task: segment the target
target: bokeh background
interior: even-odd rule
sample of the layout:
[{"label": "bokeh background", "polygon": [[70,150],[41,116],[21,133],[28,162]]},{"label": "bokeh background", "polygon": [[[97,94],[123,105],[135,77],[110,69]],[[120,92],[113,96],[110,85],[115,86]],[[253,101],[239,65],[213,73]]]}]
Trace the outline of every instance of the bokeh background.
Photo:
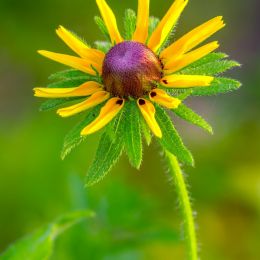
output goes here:
[{"label": "bokeh background", "polygon": [[[90,208],[97,212],[96,219],[79,225],[61,236],[56,243],[53,259],[184,259],[184,250],[181,232],[181,220],[173,185],[169,184],[162,159],[156,143],[145,149],[143,165],[139,172],[130,167],[126,157],[122,158],[119,163],[102,183],[88,189],[83,188],[84,176],[95,152],[98,136],[90,137],[87,142],[74,151],[64,162],[59,156],[64,136],[80,118],[60,119],[53,113],[38,113],[40,100],[33,98],[32,87],[46,84],[48,75],[65,67],[39,56],[35,50],[44,49],[70,53],[65,45],[56,37],[54,30],[60,23],[83,36],[90,43],[103,38],[93,20],[93,16],[99,14],[94,0],[76,0],[72,1],[52,0],[37,1],[25,0],[0,0],[0,212],[0,252],[15,240],[52,220],[61,214],[75,209]],[[239,91],[222,96],[203,98],[195,98],[187,101],[212,124],[215,130],[214,136],[210,136],[199,129],[174,118],[176,126],[181,133],[186,144],[193,151],[196,161],[196,168],[185,168],[186,175],[193,201],[193,206],[197,213],[196,219],[202,259],[213,260],[260,260],[260,101],[260,54],[259,13],[260,5],[258,0],[245,1],[241,0],[192,0],[181,18],[176,38],[201,23],[217,15],[223,15],[228,26],[215,36],[221,43],[221,50],[243,64],[243,68],[227,73],[242,82],[243,86]],[[116,0],[109,1],[117,16],[120,28],[122,28],[122,18],[127,7],[136,9],[137,0],[120,1]],[[171,0],[151,0],[151,13],[161,18],[171,4]]]}]

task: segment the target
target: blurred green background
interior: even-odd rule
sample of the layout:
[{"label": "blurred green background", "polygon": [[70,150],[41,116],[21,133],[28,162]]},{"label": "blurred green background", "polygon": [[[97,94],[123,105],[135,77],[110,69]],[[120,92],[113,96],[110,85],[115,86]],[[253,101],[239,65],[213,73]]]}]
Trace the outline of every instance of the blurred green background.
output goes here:
[{"label": "blurred green background", "polygon": [[[184,249],[182,241],[181,222],[174,187],[170,185],[160,153],[156,144],[145,149],[143,164],[140,173],[132,168],[124,156],[107,178],[100,184],[88,189],[83,188],[84,175],[94,155],[98,136],[90,137],[87,142],[74,151],[65,161],[61,161],[59,155],[65,133],[81,118],[60,119],[53,113],[38,113],[40,101],[34,98],[32,92],[32,87],[46,84],[48,75],[65,67],[38,56],[35,50],[40,49],[69,53],[68,49],[55,35],[54,29],[61,24],[78,33],[91,43],[102,38],[100,33],[93,20],[93,16],[99,13],[94,0],[80,0],[70,1],[54,0],[36,1],[0,0],[0,195],[0,252],[17,239],[61,214],[74,209],[90,208],[97,212],[96,219],[79,225],[60,237],[56,243],[54,259],[184,259]],[[216,130],[214,136],[210,136],[206,133],[175,118],[173,119],[185,142],[193,152],[196,162],[196,168],[185,168],[186,174],[193,200],[193,206],[197,213],[198,237],[200,243],[201,259],[212,260],[249,260],[260,259],[260,118],[259,114],[260,82],[260,42],[258,14],[260,6],[258,0],[217,0],[213,1],[193,0],[186,9],[180,21],[176,38],[201,23],[217,15],[223,15],[228,26],[215,36],[221,43],[221,51],[228,53],[232,58],[242,63],[243,67],[228,74],[241,81],[243,86],[239,91],[218,97],[194,98],[188,101],[194,109],[204,115]],[[137,0],[122,1],[110,0],[109,2],[117,15],[120,28],[122,28],[122,17],[126,8],[136,9]],[[171,4],[171,0],[151,0],[151,13],[161,18]]]}]

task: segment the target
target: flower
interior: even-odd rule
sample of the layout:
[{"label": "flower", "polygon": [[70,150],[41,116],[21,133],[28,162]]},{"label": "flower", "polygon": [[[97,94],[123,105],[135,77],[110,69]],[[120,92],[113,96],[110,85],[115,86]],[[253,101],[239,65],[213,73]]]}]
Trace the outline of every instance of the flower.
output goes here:
[{"label": "flower", "polygon": [[[192,159],[186,159],[191,157],[185,149],[181,140],[162,109],[168,109],[175,112],[179,116],[212,132],[212,128],[204,120],[181,102],[190,95],[205,95],[221,93],[237,88],[238,84],[230,79],[216,77],[215,75],[221,73],[225,70],[238,65],[237,63],[223,60],[226,56],[220,53],[211,53],[219,47],[219,42],[214,41],[198,47],[205,40],[225,26],[221,16],[216,17],[202,24],[172,43],[167,44],[173,29],[189,0],[175,0],[165,16],[160,21],[153,17],[149,17],[149,0],[139,0],[137,16],[130,10],[126,11],[125,25],[126,31],[125,38],[120,34],[115,16],[105,0],[96,0],[102,19],[96,16],[96,21],[105,36],[109,38],[110,42],[96,42],[97,49],[91,47],[73,33],[61,26],[56,31],[58,35],[78,56],[74,56],[45,51],[38,51],[41,55],[60,63],[64,64],[74,69],[54,75],[52,79],[66,79],[59,84],[53,83],[51,87],[34,89],[35,96],[52,99],[57,101],[48,104],[52,109],[69,101],[74,101],[73,105],[59,108],[57,112],[61,117],[68,117],[101,105],[96,117],[89,120],[80,131],[80,136],[86,136],[96,132],[108,125],[112,121],[119,120],[123,110],[125,118],[130,117],[129,128],[133,128],[135,117],[126,109],[129,109],[128,103],[135,104],[131,111],[140,110],[135,114],[138,118],[138,113],[142,116],[152,132],[168,150],[173,148],[172,152],[183,161],[189,161],[192,165]],[[128,144],[126,137],[123,145],[138,154],[136,147],[129,148],[135,144]],[[137,127],[137,131],[149,132],[139,119],[142,125]],[[136,133],[132,133],[132,143],[137,138],[142,138]],[[140,167],[140,157],[137,163],[132,163]],[[128,129],[121,135],[127,135]],[[171,142],[166,138],[175,138]]]}]

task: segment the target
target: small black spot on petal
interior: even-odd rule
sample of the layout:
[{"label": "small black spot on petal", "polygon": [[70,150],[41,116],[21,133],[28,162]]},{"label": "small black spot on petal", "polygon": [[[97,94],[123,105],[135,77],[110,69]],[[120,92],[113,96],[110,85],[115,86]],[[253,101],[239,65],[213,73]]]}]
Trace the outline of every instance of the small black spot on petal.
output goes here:
[{"label": "small black spot on petal", "polygon": [[139,99],[139,105],[145,105],[145,103],[146,103],[144,99]]},{"label": "small black spot on petal", "polygon": [[158,94],[155,92],[151,92],[150,95],[152,98],[156,96]]},{"label": "small black spot on petal", "polygon": [[163,80],[163,83],[168,84],[168,81],[167,80]]},{"label": "small black spot on petal", "polygon": [[122,105],[123,103],[123,99],[119,99],[121,100],[117,100],[116,103],[118,105]]}]

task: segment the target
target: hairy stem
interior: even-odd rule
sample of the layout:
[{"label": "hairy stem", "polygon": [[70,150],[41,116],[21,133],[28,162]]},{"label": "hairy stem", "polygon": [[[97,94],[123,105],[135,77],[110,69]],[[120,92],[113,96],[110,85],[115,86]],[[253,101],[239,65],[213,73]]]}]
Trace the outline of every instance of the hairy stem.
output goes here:
[{"label": "hairy stem", "polygon": [[182,212],[183,222],[184,222],[185,240],[187,247],[189,257],[187,258],[190,260],[198,260],[197,243],[193,214],[191,205],[188,193],[183,174],[182,173],[180,166],[176,157],[172,154],[167,151],[166,152],[166,156],[168,160],[170,168],[170,173],[173,179],[175,185],[179,201],[180,201],[180,208]]}]

